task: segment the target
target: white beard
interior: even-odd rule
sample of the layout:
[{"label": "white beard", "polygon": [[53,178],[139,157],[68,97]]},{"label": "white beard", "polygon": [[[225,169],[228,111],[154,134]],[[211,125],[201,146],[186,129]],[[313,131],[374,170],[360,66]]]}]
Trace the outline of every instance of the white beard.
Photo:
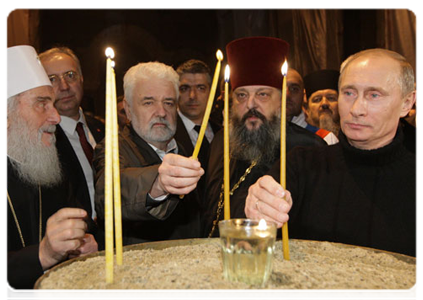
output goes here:
[{"label": "white beard", "polygon": [[56,127],[53,125],[41,128],[37,133],[31,132],[29,125],[17,112],[12,118],[9,114],[10,125],[8,129],[8,141],[7,152],[12,164],[16,169],[20,178],[24,181],[35,186],[40,185],[50,187],[60,183],[62,179],[62,175],[61,168],[57,151],[55,144],[55,136],[51,135],[51,146],[46,146],[41,139],[43,131],[54,132]]}]

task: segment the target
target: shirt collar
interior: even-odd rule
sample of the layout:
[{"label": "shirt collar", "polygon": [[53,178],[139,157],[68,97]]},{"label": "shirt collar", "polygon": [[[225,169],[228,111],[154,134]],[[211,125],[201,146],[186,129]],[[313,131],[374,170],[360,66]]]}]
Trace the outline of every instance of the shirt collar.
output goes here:
[{"label": "shirt collar", "polygon": [[169,153],[178,153],[178,147],[175,139],[173,138],[167,145],[166,151],[159,149],[153,145],[149,143],[148,143],[151,148],[156,152],[161,159],[162,160],[165,155]]},{"label": "shirt collar", "polygon": [[85,118],[83,113],[82,108],[79,108],[79,119],[76,121],[73,119],[66,116],[61,116],[61,120],[60,125],[64,131],[71,135],[74,134],[75,130],[76,130],[76,126],[78,122],[82,122],[85,126],[87,126]]},{"label": "shirt collar", "polygon": [[191,120],[181,113],[179,109],[177,111],[183,122],[185,127],[188,132],[192,131],[196,125],[195,123],[191,121]]}]

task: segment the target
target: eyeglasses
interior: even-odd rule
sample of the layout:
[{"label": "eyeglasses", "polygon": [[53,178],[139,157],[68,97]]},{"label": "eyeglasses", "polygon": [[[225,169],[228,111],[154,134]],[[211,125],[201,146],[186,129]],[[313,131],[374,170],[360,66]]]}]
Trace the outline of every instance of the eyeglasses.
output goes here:
[{"label": "eyeglasses", "polygon": [[59,79],[63,78],[67,83],[72,83],[78,80],[80,76],[79,75],[76,71],[68,71],[60,75],[50,75],[49,78],[53,86],[55,87],[59,85],[61,80]]}]

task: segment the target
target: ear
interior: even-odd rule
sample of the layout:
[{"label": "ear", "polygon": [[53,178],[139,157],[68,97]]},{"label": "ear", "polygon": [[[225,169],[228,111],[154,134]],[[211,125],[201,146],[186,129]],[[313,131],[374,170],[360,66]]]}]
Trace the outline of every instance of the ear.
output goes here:
[{"label": "ear", "polygon": [[124,109],[128,120],[131,121],[132,121],[132,117],[130,108],[129,104],[126,99],[125,97],[123,100]]},{"label": "ear", "polygon": [[304,89],[303,92],[303,105],[307,105],[308,101],[306,91],[306,89]]},{"label": "ear", "polygon": [[410,93],[405,97],[404,97],[401,109],[401,113],[400,116],[403,117],[407,116],[409,112],[412,108],[416,100],[416,91],[414,91]]}]

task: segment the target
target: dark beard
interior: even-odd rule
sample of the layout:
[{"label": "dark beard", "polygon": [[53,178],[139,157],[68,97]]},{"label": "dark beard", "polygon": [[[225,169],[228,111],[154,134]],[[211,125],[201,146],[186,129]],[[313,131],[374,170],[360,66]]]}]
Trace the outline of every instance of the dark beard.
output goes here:
[{"label": "dark beard", "polygon": [[[276,158],[275,154],[280,145],[280,118],[276,115],[273,116],[269,122],[264,115],[254,109],[251,109],[243,116],[241,120],[235,115],[231,113],[230,124],[230,147],[231,155],[233,158],[252,162],[253,160],[257,160],[259,164],[264,164],[273,163]],[[245,124],[246,119],[251,116],[255,116],[261,119],[263,123],[258,129],[248,130]]]}]

